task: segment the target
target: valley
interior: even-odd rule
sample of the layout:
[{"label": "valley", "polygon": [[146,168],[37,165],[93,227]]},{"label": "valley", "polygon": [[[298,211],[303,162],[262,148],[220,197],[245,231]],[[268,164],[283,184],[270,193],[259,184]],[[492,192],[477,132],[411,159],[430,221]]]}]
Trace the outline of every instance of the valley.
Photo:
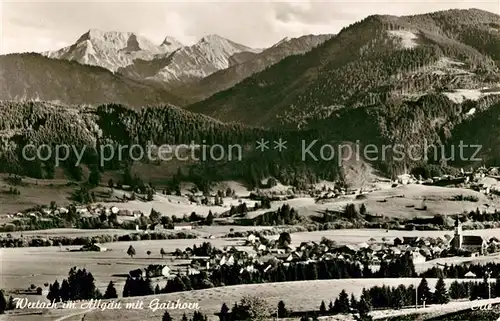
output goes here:
[{"label": "valley", "polygon": [[[105,19],[95,9],[108,3],[78,7],[81,12],[95,11],[84,20],[60,21],[57,33],[40,12],[41,29],[51,37],[21,32],[40,51],[0,54],[0,320],[18,321],[179,320],[185,321],[308,320],[364,321],[455,320],[466,317],[487,321],[497,313],[481,309],[487,303],[496,309],[500,303],[500,159],[498,133],[500,114],[500,15],[484,9],[450,9],[402,15],[387,7],[387,13],[338,20],[332,7],[320,14],[318,4],[268,4],[268,34],[255,35],[260,26],[250,18],[252,9],[265,4],[230,4],[245,9],[229,17],[221,13],[227,4],[182,4],[195,9],[181,16],[175,4],[143,4],[162,9],[144,18],[137,6],[133,19]],[[238,19],[231,28],[242,32],[214,28],[198,31],[207,16],[212,26]],[[23,24],[22,14],[5,18],[11,29]],[[324,17],[348,23],[334,28]]]}]

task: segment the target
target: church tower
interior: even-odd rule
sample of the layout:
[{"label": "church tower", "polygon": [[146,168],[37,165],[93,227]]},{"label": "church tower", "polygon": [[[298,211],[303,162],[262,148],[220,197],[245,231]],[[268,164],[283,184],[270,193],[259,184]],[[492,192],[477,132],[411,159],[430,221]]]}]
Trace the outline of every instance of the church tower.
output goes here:
[{"label": "church tower", "polygon": [[453,241],[453,248],[457,250],[462,248],[463,241],[462,228],[461,223],[457,217],[455,221],[455,233]]}]

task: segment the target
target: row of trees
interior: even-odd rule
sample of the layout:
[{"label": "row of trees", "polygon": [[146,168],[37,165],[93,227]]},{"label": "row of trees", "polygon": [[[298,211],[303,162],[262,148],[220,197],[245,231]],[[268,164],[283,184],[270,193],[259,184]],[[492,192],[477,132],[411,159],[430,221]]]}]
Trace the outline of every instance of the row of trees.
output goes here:
[{"label": "row of trees", "polygon": [[[301,320],[308,320],[308,316],[317,321],[317,317],[338,314],[358,313],[358,320],[372,320],[368,313],[374,309],[399,309],[409,306],[429,304],[446,304],[452,299],[469,298],[468,294],[457,290],[461,288],[471,288],[481,295],[473,298],[488,298],[485,285],[480,283],[461,283],[454,281],[448,290],[444,279],[440,278],[437,282],[433,292],[429,286],[427,280],[423,278],[416,289],[414,285],[406,286],[402,284],[396,287],[385,286],[375,286],[368,289],[363,289],[359,299],[343,290],[339,294],[337,298],[327,304],[323,300],[319,306],[319,310],[311,311],[294,312],[286,308],[284,301],[279,301],[275,315],[263,299],[256,297],[245,297],[231,309],[224,302],[218,314],[220,321],[247,320],[258,320],[271,317],[273,314],[279,318],[296,317],[301,316]],[[500,288],[500,283],[496,286]]]},{"label": "row of trees", "polygon": [[58,246],[81,245],[85,245],[95,243],[124,242],[147,240],[187,239],[194,239],[198,236],[188,231],[179,231],[170,233],[163,232],[135,233],[120,235],[114,235],[106,234],[87,237],[72,237],[48,236],[44,238],[15,237],[0,237],[0,247],[10,248],[17,247],[39,247]]},{"label": "row of trees", "polygon": [[[231,266],[224,265],[215,270],[209,272],[203,271],[199,274],[178,276],[168,281],[166,286],[159,292],[163,293],[178,292],[222,286],[258,283],[279,282],[309,280],[326,279],[363,278],[369,278],[378,277],[382,278],[393,277],[415,277],[416,275],[412,261],[407,256],[403,256],[395,261],[382,266],[380,271],[373,273],[367,264],[361,269],[358,264],[348,262],[344,260],[333,260],[313,262],[308,264],[292,263],[287,267],[282,264],[278,264],[272,268],[267,270],[265,265],[257,266],[255,271],[249,272],[245,270],[241,272],[244,267],[243,265],[235,264]],[[137,285],[137,293],[144,293],[145,296],[148,291],[142,291],[143,287]],[[211,251],[202,245],[199,252],[209,252]],[[135,250],[129,250],[129,255],[135,255]]]},{"label": "row of trees", "polygon": [[441,277],[452,278],[464,278],[466,273],[471,272],[480,278],[484,277],[486,275],[486,271],[489,271],[490,277],[495,278],[500,277],[500,263],[490,262],[484,264],[468,264],[467,266],[461,265],[446,265],[442,268],[434,267],[429,269],[422,274],[423,276],[431,278],[437,278]]},{"label": "row of trees", "polygon": [[[181,321],[207,321],[208,319],[208,317],[200,312],[198,311],[196,311],[192,314],[194,315],[190,318],[189,319],[185,313],[184,313],[180,320]],[[173,319],[168,311],[165,311],[165,312],[162,317],[161,321],[174,321],[174,319]]]},{"label": "row of trees", "polygon": [[351,221],[357,221],[364,218],[367,213],[367,209],[364,203],[360,205],[358,210],[354,204],[350,203],[351,204],[347,204],[343,211],[336,212],[327,210],[323,214],[321,222],[326,223],[338,221],[339,219],[343,219]]},{"label": "row of trees", "polygon": [[74,267],[69,270],[68,278],[63,280],[61,284],[57,281],[49,285],[49,292],[47,297],[50,301],[61,302],[65,302],[71,300],[87,300],[101,298],[102,296],[100,292],[95,285],[95,280],[92,274],[85,269],[77,269]]},{"label": "row of trees", "polygon": [[[443,277],[439,278],[433,291],[431,291],[425,276],[416,289],[413,285],[408,286],[400,285],[396,287],[385,286],[375,286],[369,289],[364,289],[358,301],[352,294],[350,298],[344,289],[338,297],[326,307],[325,301],[321,303],[319,313],[321,315],[340,313],[347,313],[355,310],[361,315],[367,315],[372,308],[400,308],[414,304],[443,304],[448,303],[450,299],[456,299],[467,298],[471,299],[495,297],[500,297],[500,278],[495,282],[491,282],[486,278],[481,282],[461,282],[455,281],[451,283],[448,290]],[[215,286],[235,284],[237,275],[233,274],[229,271],[220,271],[209,276],[205,272],[190,276],[182,275],[169,280],[163,290],[157,285],[154,289],[150,278],[136,278],[128,277],[122,292],[122,297],[149,295],[153,294],[177,292],[195,289],[203,289]],[[72,300],[85,300],[102,298],[107,299],[117,298],[117,292],[112,281],[109,283],[104,295],[99,292],[95,286],[95,280],[90,272],[73,267],[68,274],[68,279],[63,280],[61,287],[57,280],[49,286],[48,300],[58,302]],[[228,319],[222,318],[225,314],[229,314],[229,309],[221,309],[221,320],[246,320],[244,319],[234,319],[235,314],[242,313],[242,307],[235,304],[232,314],[234,318]],[[280,303],[277,315],[285,315],[283,307]],[[314,275],[314,268],[313,272],[303,271],[308,275]],[[216,283],[217,279],[221,282],[227,283]]]},{"label": "row of trees", "polygon": [[[194,143],[209,146],[216,144],[224,146],[254,146],[256,141],[262,138],[271,141],[282,139],[287,141],[289,146],[300,148],[302,139],[318,136],[312,133],[301,131],[265,130],[234,123],[228,124],[216,122],[212,119],[167,106],[156,106],[134,111],[117,104],[102,105],[76,114],[57,108],[44,102],[3,103],[2,116],[9,118],[0,123],[0,130],[18,129],[21,134],[6,142],[5,146],[0,149],[0,168],[4,168],[9,172],[36,178],[54,178],[55,162],[54,155],[49,159],[43,161],[37,158],[35,149],[28,151],[28,157],[35,156],[34,160],[30,161],[23,157],[20,146],[48,144],[54,151],[58,144],[66,144],[84,152],[81,165],[75,166],[77,159],[73,153],[59,165],[69,177],[85,185],[90,189],[100,183],[102,174],[108,170],[123,171],[122,185],[130,185],[133,189],[137,187],[149,197],[147,190],[139,187],[142,185],[131,170],[135,157],[133,150],[119,151],[120,146],[139,145],[145,149],[151,144],[158,146],[165,144],[173,145]],[[241,179],[252,185],[258,186],[259,181],[266,177],[272,176],[285,184],[304,185],[316,182],[321,178],[331,180],[339,178],[337,166],[325,166],[326,162],[303,162],[299,156],[290,151],[285,151],[286,156],[280,157],[281,153],[272,151],[265,155],[257,151],[244,149],[244,157],[235,162],[209,160],[193,165],[184,163],[182,167],[184,171],[182,179],[193,182],[203,191],[208,191],[211,183],[223,179]],[[111,153],[109,146],[113,146],[114,156],[102,166],[99,151],[102,145]],[[177,191],[180,177],[171,180],[170,189]],[[88,195],[83,190],[79,197],[82,202],[90,201]],[[90,170],[88,177],[84,177],[82,166],[87,166]],[[144,162],[156,162],[145,158]],[[238,155],[232,155],[235,160]]]},{"label": "row of trees", "polygon": [[257,217],[253,220],[256,226],[257,225],[270,226],[287,224],[285,225],[293,225],[298,223],[302,221],[302,217],[301,217],[296,209],[291,207],[287,204],[283,204],[278,210],[274,212],[268,212],[261,215]]}]

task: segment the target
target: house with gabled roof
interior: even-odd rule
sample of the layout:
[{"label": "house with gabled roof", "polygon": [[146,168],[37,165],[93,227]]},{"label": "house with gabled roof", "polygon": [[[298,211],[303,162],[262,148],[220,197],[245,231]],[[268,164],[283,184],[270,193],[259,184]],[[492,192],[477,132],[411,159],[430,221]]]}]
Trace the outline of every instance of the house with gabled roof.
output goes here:
[{"label": "house with gabled roof", "polygon": [[468,272],[463,276],[466,278],[475,278],[477,277],[475,273],[474,275],[474,273],[470,271]]},{"label": "house with gabled roof", "polygon": [[427,258],[418,252],[412,252],[411,254],[411,258],[414,264],[418,264],[425,263]]}]

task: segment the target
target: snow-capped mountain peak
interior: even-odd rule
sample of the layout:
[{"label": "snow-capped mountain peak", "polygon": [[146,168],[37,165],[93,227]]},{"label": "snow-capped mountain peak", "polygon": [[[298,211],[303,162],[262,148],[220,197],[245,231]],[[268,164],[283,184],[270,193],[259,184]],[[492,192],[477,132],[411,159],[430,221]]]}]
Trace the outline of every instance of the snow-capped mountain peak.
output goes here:
[{"label": "snow-capped mountain peak", "polygon": [[276,47],[281,45],[282,44],[290,41],[291,39],[289,37],[285,37],[278,42],[271,47]]},{"label": "snow-capped mountain peak", "polygon": [[234,50],[238,51],[233,53],[244,51],[253,52],[260,52],[260,50],[251,48],[234,42],[228,39],[218,35],[214,34],[210,34],[201,38],[195,45],[202,46],[207,46],[213,49],[227,50],[230,51]]},{"label": "snow-capped mountain peak", "polygon": [[168,51],[171,52],[176,50],[184,46],[181,42],[174,38],[169,36],[167,36],[163,41],[160,46],[160,47],[164,48]]},{"label": "snow-capped mountain peak", "polygon": [[215,34],[208,34],[210,35],[206,35],[201,38],[198,43],[207,43],[222,42],[220,41],[226,42],[230,40]]},{"label": "snow-capped mountain peak", "polygon": [[[175,38],[167,36],[161,44],[157,45],[140,35],[132,32],[110,31],[104,31],[97,29],[90,29],[80,36],[74,44],[56,51],[44,53],[47,57],[77,61],[82,64],[94,65],[103,67],[114,72],[118,71],[124,73],[129,72],[133,75],[143,74],[145,79],[152,79],[172,83],[185,83],[205,77],[220,70],[228,68],[231,64],[231,57],[236,54],[243,53],[257,53],[262,51],[258,49],[253,49],[215,34],[210,34],[203,37],[196,43],[190,46],[185,46]],[[145,68],[144,61],[152,61],[151,69]]]},{"label": "snow-capped mountain peak", "polygon": [[54,51],[43,53],[48,57],[60,59],[74,60],[84,64],[94,65],[103,67],[112,71],[116,71],[120,68],[125,67],[132,64],[134,59],[139,58],[145,60],[149,60],[154,59],[155,55],[173,51],[177,49],[166,46],[157,46],[149,40],[144,37],[132,32],[110,31],[104,31],[97,29],[90,29],[79,37],[73,45]]},{"label": "snow-capped mountain peak", "polygon": [[230,57],[241,52],[260,52],[258,50],[247,47],[215,34],[210,34],[201,38],[198,42],[191,46],[186,46],[179,49],[170,57],[171,62],[165,67],[153,78],[159,80],[166,82],[186,82],[193,79],[203,78],[217,71],[230,67]]}]

